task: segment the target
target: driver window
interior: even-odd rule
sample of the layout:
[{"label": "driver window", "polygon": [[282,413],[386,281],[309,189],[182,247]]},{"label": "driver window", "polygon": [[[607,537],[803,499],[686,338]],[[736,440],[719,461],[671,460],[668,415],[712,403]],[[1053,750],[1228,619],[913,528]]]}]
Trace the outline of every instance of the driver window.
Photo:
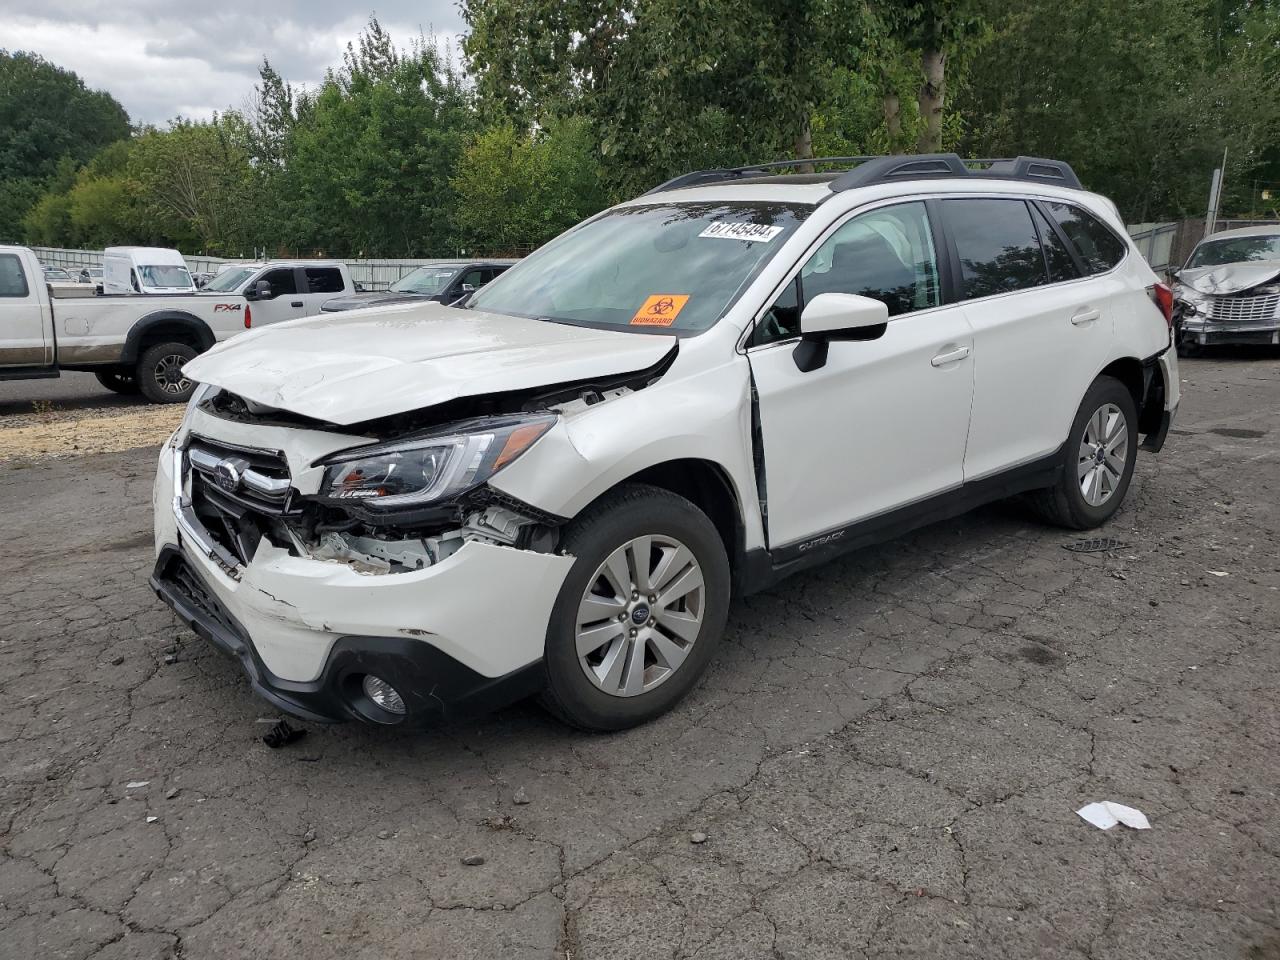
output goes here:
[{"label": "driver window", "polygon": [[792,338],[800,334],[799,318],[805,302],[823,293],[844,293],[861,295],[886,302],[890,317],[940,305],[941,300],[936,256],[924,202],[917,201],[878,209],[855,217],[838,228],[806,262],[797,278],[787,286],[761,320],[754,341],[757,345]]}]

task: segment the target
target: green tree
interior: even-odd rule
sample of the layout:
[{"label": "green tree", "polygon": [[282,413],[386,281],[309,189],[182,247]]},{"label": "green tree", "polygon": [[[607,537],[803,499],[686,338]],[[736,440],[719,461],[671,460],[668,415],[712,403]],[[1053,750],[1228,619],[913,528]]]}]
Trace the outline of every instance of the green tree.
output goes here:
[{"label": "green tree", "polygon": [[179,120],[168,130],[148,130],[135,140],[129,155],[126,172],[140,206],[158,231],[182,248],[211,253],[238,252],[247,245],[248,221],[253,214],[247,125],[238,114],[230,113],[203,124]]},{"label": "green tree", "polygon": [[1229,148],[1228,184],[1246,184],[1280,134],[1280,103],[1264,93],[1277,88],[1276,40],[1280,33],[1274,4],[1237,4],[1243,9],[1226,20],[1234,27],[1224,36],[1218,3],[1204,0],[1028,0],[1011,14],[997,0],[984,0],[996,32],[974,62],[969,86],[957,104],[967,123],[962,144],[973,156],[1036,154],[1069,160],[1087,186],[1111,196],[1129,221],[1203,215],[1210,171],[1220,162],[1224,146]]},{"label": "green tree", "polygon": [[454,197],[449,181],[475,120],[469,96],[457,72],[428,39],[419,37],[407,52],[398,52],[375,19],[347,52],[341,69],[330,73],[317,93],[298,98],[281,193],[274,200],[285,205],[280,242],[291,249],[318,249],[330,255],[373,255],[420,256],[446,252],[452,229]]},{"label": "green tree", "polygon": [[25,215],[38,200],[66,158],[77,166],[86,162],[105,145],[129,136],[129,120],[122,106],[107,93],[89,90],[75,73],[52,65],[36,54],[0,50],[0,240],[16,240]]},{"label": "green tree", "polygon": [[520,135],[511,123],[501,123],[478,134],[468,144],[460,160],[453,183],[456,196],[456,246],[471,253],[489,255],[519,255],[543,243],[606,206],[596,143],[585,117],[554,120],[534,134]]}]

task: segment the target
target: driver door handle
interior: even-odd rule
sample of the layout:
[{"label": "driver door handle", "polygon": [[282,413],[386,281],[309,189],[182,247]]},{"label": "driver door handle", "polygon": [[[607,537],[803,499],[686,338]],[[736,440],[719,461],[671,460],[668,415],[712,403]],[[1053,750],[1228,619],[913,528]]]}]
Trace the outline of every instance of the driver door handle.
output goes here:
[{"label": "driver door handle", "polygon": [[303,301],[292,301],[290,306],[297,308],[303,307],[304,305]]},{"label": "driver door handle", "polygon": [[948,352],[939,354],[932,358],[931,363],[933,367],[940,367],[949,363],[961,360],[968,356],[970,352],[970,347],[966,346],[961,346]]},{"label": "driver door handle", "polygon": [[1071,324],[1079,326],[1097,320],[1100,316],[1100,310],[1096,308],[1087,308],[1079,311],[1071,317]]}]

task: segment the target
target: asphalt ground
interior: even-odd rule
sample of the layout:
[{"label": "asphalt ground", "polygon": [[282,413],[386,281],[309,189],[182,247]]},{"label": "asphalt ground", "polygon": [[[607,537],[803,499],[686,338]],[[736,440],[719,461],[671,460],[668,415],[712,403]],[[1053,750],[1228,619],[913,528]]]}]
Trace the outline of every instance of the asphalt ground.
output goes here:
[{"label": "asphalt ground", "polygon": [[[1280,537],[1280,357],[1243,351],[1183,362],[1185,405],[1163,454],[1142,456],[1125,508],[1098,536],[1121,542],[1095,554],[1068,551],[1082,536],[1037,524],[1016,505],[997,505],[814,570],[733,606],[725,644],[701,684],[673,714],[643,728],[605,737],[571,732],[530,704],[416,736],[349,726],[307,726],[303,740],[273,751],[261,739],[277,715],[251,695],[235,666],[198,642],[151,594],[150,491],[156,445],[94,454],[69,447],[0,464],[0,958],[357,958],[1088,958],[1092,960],[1280,958]],[[1114,800],[1143,810],[1152,829],[1098,831],[1073,812],[1093,800]],[[53,398],[64,421],[136,411],[89,388]],[[0,386],[0,412],[27,414],[34,393]]]}]

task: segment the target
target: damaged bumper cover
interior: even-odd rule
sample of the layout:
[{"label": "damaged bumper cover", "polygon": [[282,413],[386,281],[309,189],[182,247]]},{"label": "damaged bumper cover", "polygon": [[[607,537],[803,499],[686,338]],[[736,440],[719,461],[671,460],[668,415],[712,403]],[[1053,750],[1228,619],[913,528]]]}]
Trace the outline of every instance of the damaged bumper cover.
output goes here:
[{"label": "damaged bumper cover", "polygon": [[[541,680],[541,662],[551,608],[574,558],[469,539],[443,559],[422,568],[376,576],[342,561],[299,555],[263,540],[249,562],[240,561],[217,543],[183,501],[182,451],[165,446],[154,492],[157,501],[170,500],[157,514],[156,544],[158,560],[150,582],[154,590],[196,633],[240,662],[256,693],[282,710],[312,721],[361,720],[416,725],[476,710],[486,710],[531,693]],[[403,717],[392,716],[370,702],[360,686],[365,675],[373,675],[393,685],[408,709]]]}]

